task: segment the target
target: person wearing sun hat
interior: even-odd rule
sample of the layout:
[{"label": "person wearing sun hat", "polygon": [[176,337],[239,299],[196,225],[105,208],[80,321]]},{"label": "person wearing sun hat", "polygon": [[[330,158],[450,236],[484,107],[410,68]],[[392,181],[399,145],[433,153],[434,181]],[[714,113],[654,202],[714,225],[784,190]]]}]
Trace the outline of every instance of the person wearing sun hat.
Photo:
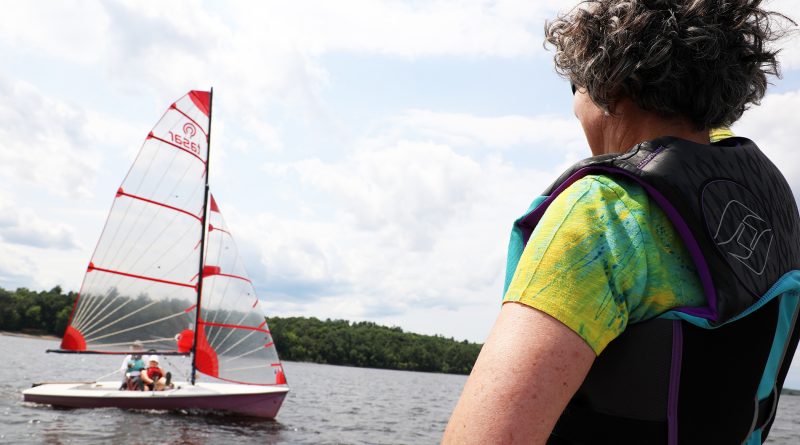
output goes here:
[{"label": "person wearing sun hat", "polygon": [[140,375],[146,389],[158,391],[162,391],[167,387],[171,387],[171,374],[168,372],[164,372],[163,368],[160,367],[159,362],[159,357],[156,355],[150,355],[148,359],[148,364],[147,368],[141,371]]},{"label": "person wearing sun hat", "polygon": [[140,373],[145,367],[145,363],[142,355],[143,347],[141,341],[137,340],[131,344],[130,349],[131,353],[125,356],[119,371],[123,374],[123,380],[119,390],[124,390],[139,389],[141,385]]}]

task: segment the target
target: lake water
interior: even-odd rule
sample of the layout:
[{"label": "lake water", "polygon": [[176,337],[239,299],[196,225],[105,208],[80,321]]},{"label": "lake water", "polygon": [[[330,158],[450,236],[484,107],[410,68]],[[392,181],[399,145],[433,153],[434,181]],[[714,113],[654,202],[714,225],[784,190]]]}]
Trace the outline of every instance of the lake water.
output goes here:
[{"label": "lake water", "polygon": [[[46,348],[57,348],[58,341],[0,335],[0,428],[0,444],[146,444],[177,443],[189,445],[214,444],[437,444],[467,377],[461,376],[344,367],[290,362],[283,362],[291,389],[276,420],[270,421],[209,414],[145,411],[126,411],[115,409],[60,409],[23,402],[21,392],[33,382],[49,380],[94,379],[112,371],[120,365],[122,358],[84,355],[45,354]],[[800,444],[800,396],[783,395],[769,444]]]}]

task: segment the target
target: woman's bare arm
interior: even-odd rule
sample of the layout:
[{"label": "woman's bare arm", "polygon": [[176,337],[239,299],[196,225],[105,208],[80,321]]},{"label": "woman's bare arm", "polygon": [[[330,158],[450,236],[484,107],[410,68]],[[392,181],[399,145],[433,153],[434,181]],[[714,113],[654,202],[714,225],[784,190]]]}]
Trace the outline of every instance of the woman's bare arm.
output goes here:
[{"label": "woman's bare arm", "polygon": [[443,444],[544,444],[566,405],[582,383],[596,356],[580,336],[555,319],[540,311],[518,303],[505,303],[489,337],[483,347],[446,429]]}]

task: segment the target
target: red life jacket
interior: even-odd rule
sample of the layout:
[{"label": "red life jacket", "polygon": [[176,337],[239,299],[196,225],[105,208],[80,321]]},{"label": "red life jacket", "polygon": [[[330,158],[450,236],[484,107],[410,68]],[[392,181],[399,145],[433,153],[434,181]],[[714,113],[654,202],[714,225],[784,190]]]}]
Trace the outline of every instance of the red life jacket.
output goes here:
[{"label": "red life jacket", "polygon": [[147,372],[148,377],[154,381],[156,381],[161,378],[163,374],[160,367],[148,367],[146,372]]}]

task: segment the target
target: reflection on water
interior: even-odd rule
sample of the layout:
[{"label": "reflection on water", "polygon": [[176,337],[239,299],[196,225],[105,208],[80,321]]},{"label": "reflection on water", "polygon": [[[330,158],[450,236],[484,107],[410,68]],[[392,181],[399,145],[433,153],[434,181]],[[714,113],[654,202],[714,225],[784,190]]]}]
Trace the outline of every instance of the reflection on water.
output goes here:
[{"label": "reflection on water", "polygon": [[[161,412],[145,410],[93,409],[59,409],[22,402],[21,391],[35,381],[52,380],[93,379],[119,367],[120,357],[45,354],[44,350],[55,346],[57,341],[4,336],[0,335],[0,401],[0,443],[25,444],[80,444],[111,443],[115,444],[176,443],[189,445],[234,444],[432,444],[438,442],[466,378],[461,376],[354,368],[287,362],[285,366],[288,381],[292,388],[276,420],[272,421],[223,415],[206,412]],[[783,396],[768,444],[783,445],[800,443],[800,396]]]}]

